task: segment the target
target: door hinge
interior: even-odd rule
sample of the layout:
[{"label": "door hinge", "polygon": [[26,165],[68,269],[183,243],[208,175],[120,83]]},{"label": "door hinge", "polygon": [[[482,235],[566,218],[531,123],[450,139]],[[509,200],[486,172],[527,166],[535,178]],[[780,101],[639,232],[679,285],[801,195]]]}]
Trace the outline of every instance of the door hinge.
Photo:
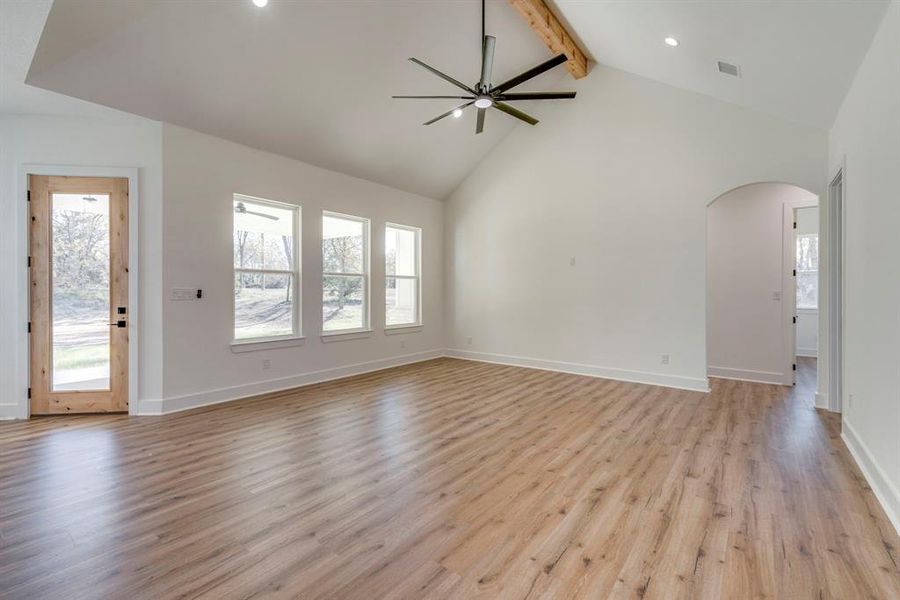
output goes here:
[{"label": "door hinge", "polygon": [[797,221],[793,222],[793,229],[797,229],[797,222],[795,222]]},{"label": "door hinge", "polygon": [[30,400],[32,396],[32,392],[31,387],[29,387],[27,393],[28,400],[29,398]]},{"label": "door hinge", "polygon": [[31,333],[32,329],[32,325],[30,321],[29,321],[27,325],[27,332],[30,333]]},{"label": "door hinge", "polygon": [[28,256],[27,259],[27,265],[30,269],[31,265],[31,256]]},{"label": "door hinge", "polygon": [[31,200],[31,190],[27,190],[27,201],[30,202]]},{"label": "door hinge", "polygon": [[795,325],[797,321],[797,317],[795,316],[793,318],[792,316],[792,321]]},{"label": "door hinge", "polygon": [[795,362],[793,365],[792,363],[792,370],[795,371],[797,370],[797,366]]},{"label": "door hinge", "polygon": [[797,273],[796,269],[793,269],[793,276],[796,277]]}]

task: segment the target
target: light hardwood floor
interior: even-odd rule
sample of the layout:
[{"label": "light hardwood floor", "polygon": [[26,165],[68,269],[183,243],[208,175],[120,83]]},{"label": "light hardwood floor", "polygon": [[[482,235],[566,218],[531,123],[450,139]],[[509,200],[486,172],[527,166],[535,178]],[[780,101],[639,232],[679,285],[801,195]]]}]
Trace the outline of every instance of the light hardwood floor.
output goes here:
[{"label": "light hardwood floor", "polygon": [[281,597],[353,599],[404,598],[900,598],[899,539],[838,437],[839,419],[814,410],[808,384],[795,388],[717,380],[707,394],[449,359],[438,360],[166,417],[85,416],[51,417],[0,425],[0,598],[212,598]]}]

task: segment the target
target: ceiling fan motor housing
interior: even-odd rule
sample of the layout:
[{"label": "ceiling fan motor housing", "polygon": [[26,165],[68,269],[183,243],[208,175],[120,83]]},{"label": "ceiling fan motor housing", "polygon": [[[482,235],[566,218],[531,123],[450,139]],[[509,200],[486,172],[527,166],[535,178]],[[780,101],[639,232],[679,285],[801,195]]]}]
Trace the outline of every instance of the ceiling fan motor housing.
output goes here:
[{"label": "ceiling fan motor housing", "polygon": [[457,118],[466,107],[473,105],[477,108],[476,135],[483,131],[486,109],[493,108],[534,126],[538,120],[508,104],[509,101],[528,100],[570,99],[575,97],[575,92],[554,92],[508,93],[509,90],[567,61],[566,53],[562,53],[496,86],[491,85],[492,69],[496,37],[484,34],[484,2],[482,2],[482,59],[480,80],[470,87],[427,64],[415,58],[408,59],[467,93],[461,96],[393,96],[397,98],[453,98],[466,100],[466,102],[424,123],[430,125],[452,114]]}]

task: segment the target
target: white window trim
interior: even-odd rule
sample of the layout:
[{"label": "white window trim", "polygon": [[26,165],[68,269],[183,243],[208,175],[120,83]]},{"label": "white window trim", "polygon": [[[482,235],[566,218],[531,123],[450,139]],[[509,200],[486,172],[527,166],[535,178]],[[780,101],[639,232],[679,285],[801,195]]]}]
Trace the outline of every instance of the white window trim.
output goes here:
[{"label": "white window trim", "polygon": [[277,337],[256,338],[252,338],[235,341],[231,345],[231,351],[234,353],[241,353],[282,348],[301,346],[305,344],[305,337],[301,336],[290,337],[284,336],[275,336]]},{"label": "white window trim", "polygon": [[420,328],[423,326],[422,291],[422,229],[418,227],[405,225],[392,222],[385,222],[385,229],[390,228],[405,230],[413,232],[416,236],[415,275],[411,276],[405,275],[388,275],[386,272],[386,256],[385,259],[385,278],[384,283],[386,292],[388,278],[403,279],[412,279],[416,280],[416,317],[414,322],[387,325],[387,309],[386,302],[384,308],[385,330],[404,329]]},{"label": "white window trim", "polygon": [[[320,309],[320,323],[321,331],[320,335],[322,338],[352,334],[369,334],[372,332],[371,326],[370,277],[371,270],[370,259],[371,220],[369,218],[331,211],[323,210],[322,217],[330,217],[363,223],[363,264],[365,273],[333,272],[322,271],[322,282],[328,276],[343,277],[363,277],[363,300],[364,304],[362,313],[363,319],[363,327],[331,330],[325,331]],[[320,245],[324,240],[324,230],[320,236]],[[320,307],[324,302],[324,298],[320,298]],[[368,337],[367,335],[363,335],[359,337]]]},{"label": "white window trim", "polygon": [[[300,241],[302,214],[302,206],[236,193],[232,196],[232,292],[231,321],[232,339],[231,346],[233,352],[241,352],[299,345],[303,343],[302,324],[301,266]],[[292,242],[293,264],[291,270],[255,269],[234,267],[234,214],[233,206],[235,201],[244,201],[266,205],[292,212]],[[291,275],[293,300],[292,305],[292,333],[279,336],[236,338],[234,321],[236,307],[234,295],[234,275],[239,272],[250,273]]]}]

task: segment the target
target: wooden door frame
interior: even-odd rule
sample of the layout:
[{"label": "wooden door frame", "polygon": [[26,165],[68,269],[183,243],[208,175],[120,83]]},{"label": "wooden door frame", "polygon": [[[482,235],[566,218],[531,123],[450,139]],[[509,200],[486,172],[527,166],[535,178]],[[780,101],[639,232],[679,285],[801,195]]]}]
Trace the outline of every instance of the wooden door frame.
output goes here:
[{"label": "wooden door frame", "polygon": [[139,248],[139,169],[127,167],[83,167],[62,165],[24,164],[20,166],[18,180],[21,209],[19,245],[21,259],[18,273],[20,296],[20,322],[23,324],[17,345],[18,363],[25,366],[18,373],[18,383],[20,409],[19,414],[21,418],[30,418],[31,407],[27,394],[31,374],[30,343],[27,327],[31,304],[28,266],[30,221],[27,199],[29,175],[52,176],[123,178],[128,180],[128,236],[129,267],[128,284],[129,306],[128,389],[130,415],[139,414],[139,363],[140,321],[139,267],[140,263]]}]

